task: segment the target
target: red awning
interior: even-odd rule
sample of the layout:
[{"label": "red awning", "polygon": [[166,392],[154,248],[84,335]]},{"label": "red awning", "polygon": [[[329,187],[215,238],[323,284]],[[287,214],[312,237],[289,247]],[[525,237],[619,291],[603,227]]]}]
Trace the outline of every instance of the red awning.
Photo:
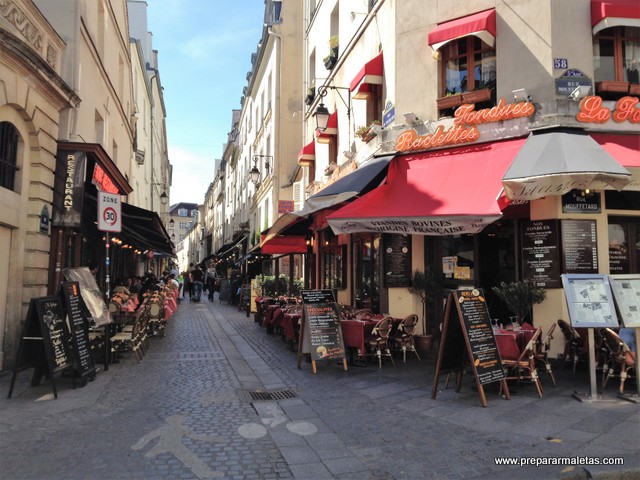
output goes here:
[{"label": "red awning", "polygon": [[328,217],[329,224],[336,233],[349,233],[365,231],[441,235],[476,233],[501,217],[501,209],[498,201],[502,188],[501,179],[507,169],[526,139],[517,139],[397,157],[391,162],[386,183],[342,208]]},{"label": "red awning", "polygon": [[631,174],[631,182],[625,186],[623,190],[640,190],[640,135],[602,134],[592,133],[591,135],[594,140],[621,165],[629,170]]},{"label": "red awning", "polygon": [[338,120],[337,109],[329,116],[327,124],[327,128],[323,131],[317,129],[315,133],[317,143],[330,143],[332,137],[337,136],[338,130]]},{"label": "red awning", "polygon": [[308,164],[315,161],[315,141],[311,141],[311,142],[303,147],[300,151],[297,157],[298,163],[301,165]]},{"label": "red awning", "polygon": [[495,46],[496,26],[496,18],[495,9],[491,9],[444,23],[439,25],[428,34],[428,44],[435,50],[437,50],[450,41],[471,35],[475,35],[490,46]]},{"label": "red awning", "polygon": [[350,89],[353,99],[366,99],[371,90],[370,85],[375,84],[379,85],[383,83],[384,64],[383,63],[383,52],[365,64],[354,78],[350,84]]},{"label": "red awning", "polygon": [[261,245],[261,253],[271,255],[278,254],[301,253],[306,253],[308,250],[307,237],[303,236],[275,236]]},{"label": "red awning", "polygon": [[640,8],[638,0],[592,0],[591,5],[591,10],[592,30],[594,34],[606,28],[618,26],[631,26],[640,27]]}]

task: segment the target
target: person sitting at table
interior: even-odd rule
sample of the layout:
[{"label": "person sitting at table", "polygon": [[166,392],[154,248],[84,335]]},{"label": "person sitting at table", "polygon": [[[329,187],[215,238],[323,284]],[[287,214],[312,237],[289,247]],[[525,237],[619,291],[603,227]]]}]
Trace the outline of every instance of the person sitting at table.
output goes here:
[{"label": "person sitting at table", "polygon": [[125,293],[127,296],[130,295],[130,291],[126,286],[124,280],[121,278],[119,278],[115,280],[114,284],[113,293]]},{"label": "person sitting at table", "polygon": [[618,332],[619,337],[623,340],[632,352],[636,352],[635,334],[634,329],[631,328],[621,327]]}]

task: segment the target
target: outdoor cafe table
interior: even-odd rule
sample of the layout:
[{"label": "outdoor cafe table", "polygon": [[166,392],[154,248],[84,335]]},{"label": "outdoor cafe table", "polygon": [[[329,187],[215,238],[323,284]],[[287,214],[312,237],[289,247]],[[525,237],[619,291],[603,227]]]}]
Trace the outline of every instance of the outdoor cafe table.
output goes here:
[{"label": "outdoor cafe table", "polygon": [[297,332],[301,315],[300,313],[284,313],[284,314],[281,320],[281,325],[285,337],[292,342],[295,342],[297,339],[296,331]]}]

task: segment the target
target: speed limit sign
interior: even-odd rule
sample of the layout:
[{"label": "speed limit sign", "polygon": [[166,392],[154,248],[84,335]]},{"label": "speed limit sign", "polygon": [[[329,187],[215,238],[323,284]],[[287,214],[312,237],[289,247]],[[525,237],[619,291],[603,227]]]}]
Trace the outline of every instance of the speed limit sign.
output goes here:
[{"label": "speed limit sign", "polygon": [[98,194],[98,228],[100,231],[113,232],[121,232],[121,202],[120,195],[99,191]]}]

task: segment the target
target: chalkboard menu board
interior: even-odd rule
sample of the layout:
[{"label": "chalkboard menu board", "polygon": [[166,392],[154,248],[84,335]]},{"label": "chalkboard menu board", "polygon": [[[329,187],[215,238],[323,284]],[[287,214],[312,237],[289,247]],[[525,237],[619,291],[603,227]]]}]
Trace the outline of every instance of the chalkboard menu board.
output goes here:
[{"label": "chalkboard menu board", "polygon": [[219,295],[219,303],[225,302],[229,302],[231,291],[231,285],[228,279],[224,277],[221,280]]},{"label": "chalkboard menu board", "polygon": [[409,287],[411,283],[411,236],[399,234],[383,234],[384,256],[384,279],[386,287]]},{"label": "chalkboard menu board", "polygon": [[609,279],[615,302],[617,306],[620,319],[624,326],[630,328],[640,328],[640,274],[627,274],[625,275],[610,275]]},{"label": "chalkboard menu board", "polygon": [[32,386],[38,385],[41,378],[47,371],[52,385],[55,398],[57,398],[57,392],[54,378],[54,374],[71,367],[72,363],[61,301],[56,295],[31,299],[19,346],[8,396],[10,399],[17,373],[28,368],[35,368],[31,382]]},{"label": "chalkboard menu board", "polygon": [[618,322],[608,277],[600,274],[575,274],[561,276],[571,323],[573,327],[600,328],[607,327],[618,328]]},{"label": "chalkboard menu board", "polygon": [[448,297],[446,306],[440,346],[436,363],[436,369],[432,393],[432,398],[436,398],[440,372],[457,371],[458,375],[456,391],[459,391],[466,357],[468,359],[473,371],[482,405],[487,406],[483,385],[499,381],[508,400],[510,396],[501,360],[495,339],[483,290],[475,288],[471,290],[457,290],[450,293]]},{"label": "chalkboard menu board", "polygon": [[302,296],[306,330],[305,331],[309,343],[311,359],[315,361],[325,359],[344,358],[345,354],[341,328],[339,311],[331,290],[306,290],[301,292]]},{"label": "chalkboard menu board", "polygon": [[50,366],[50,370],[55,373],[71,366],[70,350],[67,337],[63,310],[60,298],[55,296],[37,298],[32,300],[35,304],[36,315],[39,321],[46,354]]},{"label": "chalkboard menu board", "polygon": [[243,310],[247,312],[248,317],[250,310],[251,292],[251,288],[250,284],[243,284],[241,288],[241,293],[238,305],[239,305],[239,310]]},{"label": "chalkboard menu board", "polygon": [[523,278],[534,283],[538,286],[546,288],[561,288],[560,275],[560,250],[558,220],[543,220],[536,221],[523,222],[521,229],[522,235],[522,264]]},{"label": "chalkboard menu board", "polygon": [[597,273],[598,269],[597,242],[596,220],[589,220],[562,219],[561,225],[563,268],[563,272],[567,274],[586,274]]},{"label": "chalkboard menu board", "polygon": [[90,345],[88,333],[88,321],[84,312],[80,292],[80,288],[78,282],[63,282],[61,288],[61,295],[68,317],[68,323],[70,330],[70,342],[75,358],[75,368],[79,376],[91,375],[95,373],[95,369],[93,359],[90,352]]},{"label": "chalkboard menu board", "polygon": [[472,356],[471,361],[474,366],[479,381],[482,385],[502,380],[504,376],[502,365],[492,327],[485,297],[481,288],[472,290],[458,290],[454,294],[461,317],[464,322],[466,336],[468,340]]}]

